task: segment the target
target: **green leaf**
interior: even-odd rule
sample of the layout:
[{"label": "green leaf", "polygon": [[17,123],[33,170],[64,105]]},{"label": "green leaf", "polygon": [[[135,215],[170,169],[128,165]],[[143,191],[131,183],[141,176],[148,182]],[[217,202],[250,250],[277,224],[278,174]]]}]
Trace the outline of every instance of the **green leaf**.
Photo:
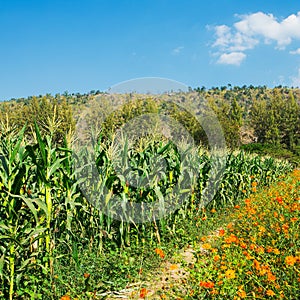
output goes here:
[{"label": "green leaf", "polygon": [[36,120],[34,123],[35,127],[35,131],[39,147],[41,155],[42,161],[43,159],[44,166],[47,166],[47,156],[46,152],[45,145],[44,141],[42,139],[39,128],[36,122]]}]

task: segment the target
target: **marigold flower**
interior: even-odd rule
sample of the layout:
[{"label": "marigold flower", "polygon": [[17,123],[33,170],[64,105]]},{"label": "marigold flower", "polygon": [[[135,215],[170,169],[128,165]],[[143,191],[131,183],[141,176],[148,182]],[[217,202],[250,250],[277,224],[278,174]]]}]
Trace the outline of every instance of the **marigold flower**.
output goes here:
[{"label": "marigold flower", "polygon": [[277,255],[281,254],[280,253],[280,252],[276,247],[274,250],[273,248],[273,253]]},{"label": "marigold flower", "polygon": [[202,248],[208,250],[212,248],[211,244],[207,243],[206,243],[202,245]]},{"label": "marigold flower", "polygon": [[61,297],[60,300],[71,300],[71,299],[69,295],[65,295]]},{"label": "marigold flower", "polygon": [[289,225],[286,223],[282,225],[282,230],[285,232],[283,233],[288,233],[289,229]]},{"label": "marigold flower", "polygon": [[164,252],[162,252],[164,251],[158,248],[155,249],[156,254],[157,254],[162,258],[166,257],[165,256]]},{"label": "marigold flower", "polygon": [[225,232],[225,230],[224,229],[220,229],[219,231],[219,235],[222,236],[224,236]]},{"label": "marigold flower", "polygon": [[210,291],[210,294],[213,295],[217,295],[219,292],[215,289],[214,289]]},{"label": "marigold flower", "polygon": [[241,291],[240,289],[237,293],[240,298],[246,298],[247,296],[246,292],[245,291],[241,289]]},{"label": "marigold flower", "polygon": [[202,287],[209,288],[213,288],[215,284],[213,282],[209,281],[205,282],[206,281],[200,281],[200,286]]},{"label": "marigold flower", "polygon": [[287,256],[285,259],[285,263],[290,266],[292,266],[296,263],[297,259],[296,257],[292,256]]},{"label": "marigold flower", "polygon": [[272,290],[268,289],[270,290],[267,290],[266,295],[270,296],[274,296],[275,294]]},{"label": "marigold flower", "polygon": [[243,251],[243,253],[248,261],[249,260],[252,258],[250,254],[246,251]]},{"label": "marigold flower", "polygon": [[178,265],[177,264],[173,264],[171,265],[170,266],[170,270],[177,270],[178,269]]},{"label": "marigold flower", "polygon": [[142,288],[140,291],[140,298],[145,298],[148,292],[146,288]]},{"label": "marigold flower", "polygon": [[259,262],[255,259],[254,258],[253,264],[255,269],[258,270],[260,269],[260,262]]},{"label": "marigold flower", "polygon": [[231,235],[223,241],[225,241],[225,242],[229,244],[232,243],[239,241],[238,240],[236,236],[232,234]]},{"label": "marigold flower", "polygon": [[214,257],[214,261],[217,262],[220,258],[220,256],[219,255],[215,255]]},{"label": "marigold flower", "polygon": [[275,281],[276,280],[276,276],[273,274],[271,273],[273,272],[268,272],[267,277],[269,281]]},{"label": "marigold flower", "polygon": [[234,279],[236,277],[235,274],[235,270],[227,270],[225,273],[225,277],[228,279]]},{"label": "marigold flower", "polygon": [[249,250],[253,250],[257,247],[256,246],[255,244],[250,244],[249,248],[251,249]]},{"label": "marigold flower", "polygon": [[276,197],[276,201],[280,204],[284,203],[283,202],[283,201],[282,197]]},{"label": "marigold flower", "polygon": [[83,277],[84,275],[84,279],[85,277],[86,279],[90,277],[90,274],[88,273],[84,273]]},{"label": "marigold flower", "polygon": [[242,243],[240,244],[241,248],[246,249],[247,249],[247,247],[246,243]]}]

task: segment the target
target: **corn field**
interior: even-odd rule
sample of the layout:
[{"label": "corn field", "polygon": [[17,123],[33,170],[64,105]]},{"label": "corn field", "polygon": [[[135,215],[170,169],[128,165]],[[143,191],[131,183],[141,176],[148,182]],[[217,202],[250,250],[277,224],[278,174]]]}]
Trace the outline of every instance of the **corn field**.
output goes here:
[{"label": "corn field", "polygon": [[[226,154],[212,154],[197,147],[184,149],[180,152],[176,146],[169,141],[146,139],[138,145],[133,145],[126,141],[114,149],[108,141],[95,140],[91,148],[85,147],[75,153],[69,140],[65,139],[63,145],[53,145],[51,134],[42,136],[36,124],[34,140],[28,141],[24,135],[25,126],[19,133],[12,129],[1,130],[0,136],[0,299],[33,299],[39,287],[37,278],[45,278],[51,283],[55,274],[55,262],[64,256],[57,249],[65,249],[66,253],[71,249],[74,242],[83,244],[91,249],[97,249],[98,255],[103,254],[107,240],[113,241],[120,247],[127,247],[134,243],[140,243],[140,232],[146,232],[151,239],[159,242],[162,236],[171,233],[177,221],[199,214],[203,206],[219,208],[229,204],[234,205],[241,199],[258,187],[268,185],[281,175],[291,170],[291,165],[282,161],[248,155],[242,152]],[[205,199],[203,191],[208,188],[208,182],[216,185],[216,193],[208,204]],[[210,173],[214,165],[223,164],[224,168],[220,177]],[[147,208],[154,202],[159,204],[154,209],[160,217],[154,218]],[[176,207],[176,211],[168,210],[169,204],[175,202],[179,194],[182,201]],[[53,295],[53,299],[57,299],[55,286],[50,284],[48,293]],[[140,204],[140,210],[130,209],[134,204]],[[155,157],[156,165],[154,172],[150,167]],[[193,166],[193,173],[185,165]]]}]

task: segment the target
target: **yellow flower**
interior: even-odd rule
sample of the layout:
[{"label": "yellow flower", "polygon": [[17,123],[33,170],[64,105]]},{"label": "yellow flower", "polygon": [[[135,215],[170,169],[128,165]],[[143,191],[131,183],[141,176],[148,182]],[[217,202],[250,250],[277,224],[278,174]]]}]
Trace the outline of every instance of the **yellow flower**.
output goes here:
[{"label": "yellow flower", "polygon": [[208,250],[212,248],[211,244],[207,243],[206,243],[204,244],[203,244],[202,248]]},{"label": "yellow flower", "polygon": [[285,263],[288,265],[292,266],[296,263],[297,259],[296,257],[292,256],[287,256],[285,259]]},{"label": "yellow flower", "polygon": [[225,277],[228,279],[233,279],[237,276],[235,276],[235,271],[233,270],[227,270],[225,273]]},{"label": "yellow flower", "polygon": [[171,265],[170,266],[170,270],[177,270],[178,269],[178,265],[174,264],[173,264]]},{"label": "yellow flower", "polygon": [[245,291],[241,289],[241,291],[240,289],[237,293],[240,298],[246,298],[247,296],[246,292]]},{"label": "yellow flower", "polygon": [[272,290],[268,289],[270,290],[267,290],[266,294],[269,296],[274,296],[275,294]]}]

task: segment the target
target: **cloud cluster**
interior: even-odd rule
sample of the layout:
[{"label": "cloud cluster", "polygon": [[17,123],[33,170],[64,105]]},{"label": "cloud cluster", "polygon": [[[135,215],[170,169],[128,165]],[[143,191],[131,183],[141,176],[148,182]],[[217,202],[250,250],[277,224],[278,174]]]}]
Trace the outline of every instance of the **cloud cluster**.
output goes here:
[{"label": "cloud cluster", "polygon": [[298,55],[296,54],[300,55],[300,48],[297,49],[293,51],[288,52],[293,55]]},{"label": "cloud cluster", "polygon": [[173,49],[172,52],[173,55],[177,55],[181,53],[181,52],[184,48],[184,46],[178,46],[178,47]]},{"label": "cloud cluster", "polygon": [[[241,63],[246,57],[245,51],[252,49],[260,43],[268,44],[275,43],[277,49],[284,49],[295,40],[300,40],[300,12],[291,15],[280,21],[271,14],[266,14],[262,12],[258,12],[256,13],[239,16],[240,20],[231,27],[224,25],[216,26],[214,27],[216,39],[212,46],[218,49],[218,63],[225,64],[240,65]],[[300,48],[289,53],[293,54],[300,54]]]}]

